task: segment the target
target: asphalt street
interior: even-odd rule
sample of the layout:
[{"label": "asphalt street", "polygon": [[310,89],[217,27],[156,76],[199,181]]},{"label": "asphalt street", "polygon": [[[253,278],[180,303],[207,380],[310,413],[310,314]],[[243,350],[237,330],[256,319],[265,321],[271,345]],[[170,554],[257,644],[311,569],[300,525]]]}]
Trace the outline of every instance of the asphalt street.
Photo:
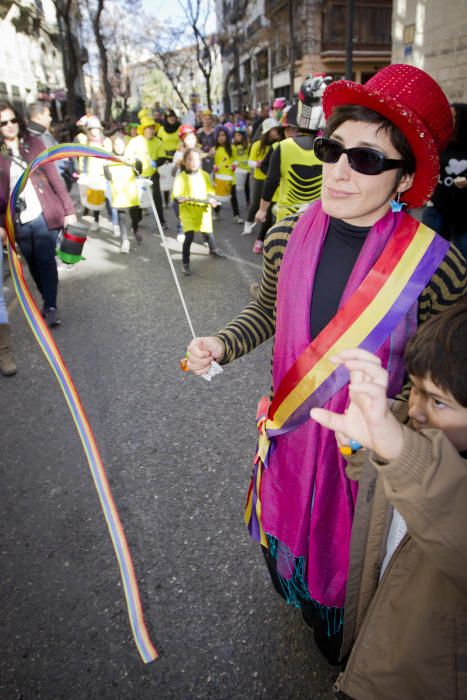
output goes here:
[{"label": "asphalt street", "polygon": [[[151,665],[142,664],[132,639],[116,560],[81,444],[59,386],[34,339],[6,280],[18,375],[0,379],[1,436],[0,441],[0,700],[253,700],[261,698],[276,700],[330,698],[336,671],[322,659],[298,611],[285,605],[271,587],[258,545],[251,541],[242,518],[255,444],[255,411],[258,398],[269,390],[270,342],[234,363],[210,383],[179,371],[179,359],[184,356],[190,333],[165,253],[150,214],[143,219],[144,242],[123,256],[106,218],[99,233],[91,233],[85,248],[86,261],[60,272],[59,306],[63,324],[53,332],[80,395],[97,441],[132,553],[148,629],[161,657]],[[250,251],[255,237],[240,237],[242,226],[233,223],[230,208],[226,206],[215,228],[218,244],[228,255],[226,260],[213,259],[200,244],[192,257],[192,276],[180,278],[196,333],[203,336],[220,328],[250,301],[249,285],[260,277],[261,259]],[[177,271],[182,266],[172,211],[168,211],[172,254]]]}]

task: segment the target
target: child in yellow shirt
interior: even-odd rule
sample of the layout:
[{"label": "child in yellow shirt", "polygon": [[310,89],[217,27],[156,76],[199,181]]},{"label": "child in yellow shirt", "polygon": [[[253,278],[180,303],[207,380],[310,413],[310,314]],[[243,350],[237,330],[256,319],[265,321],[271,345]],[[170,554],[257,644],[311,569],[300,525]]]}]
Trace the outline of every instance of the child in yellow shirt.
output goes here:
[{"label": "child in yellow shirt", "polygon": [[234,221],[242,225],[243,221],[239,214],[238,201],[236,195],[235,177],[236,161],[231,141],[231,135],[229,129],[223,125],[218,125],[215,130],[215,145],[214,168],[214,172],[223,175],[227,175],[232,177],[231,201]]},{"label": "child in yellow shirt", "polygon": [[190,250],[194,237],[195,232],[199,231],[208,245],[210,255],[219,258],[225,257],[224,253],[216,247],[213,231],[212,220],[212,207],[217,205],[214,195],[214,188],[210,177],[201,167],[201,156],[197,149],[189,148],[184,153],[181,164],[181,171],[175,178],[172,194],[173,200],[178,202],[180,218],[184,235],[182,259],[182,272],[185,276],[190,274]]}]

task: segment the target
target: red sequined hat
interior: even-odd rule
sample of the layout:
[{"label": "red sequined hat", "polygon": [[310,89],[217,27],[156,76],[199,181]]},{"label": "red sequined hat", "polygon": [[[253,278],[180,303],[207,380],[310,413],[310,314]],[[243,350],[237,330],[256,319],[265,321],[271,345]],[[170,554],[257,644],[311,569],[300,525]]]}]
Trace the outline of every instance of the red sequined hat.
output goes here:
[{"label": "red sequined hat", "polygon": [[449,104],[446,97],[437,83],[425,72],[413,66],[404,64],[393,64],[382,69],[363,85],[347,80],[340,80],[328,86],[324,93],[322,102],[326,120],[335,108],[346,105],[361,105],[381,114],[395,124],[405,136],[413,151],[416,161],[415,175],[412,187],[400,197],[411,208],[423,206],[431,195],[437,183],[439,171],[439,154],[452,136],[453,122]]}]

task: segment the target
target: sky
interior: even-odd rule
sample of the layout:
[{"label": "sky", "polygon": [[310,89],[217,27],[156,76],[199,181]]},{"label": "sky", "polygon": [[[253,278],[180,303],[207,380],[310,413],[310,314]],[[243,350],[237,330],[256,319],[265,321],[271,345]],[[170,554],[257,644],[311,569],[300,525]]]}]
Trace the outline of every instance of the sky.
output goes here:
[{"label": "sky", "polygon": [[[143,0],[144,9],[161,19],[168,19],[170,18],[175,21],[184,17],[183,12],[177,0],[172,0],[172,2],[167,2],[167,0]],[[212,17],[209,28],[211,31],[215,31],[215,21],[214,12],[212,12]],[[208,5],[208,0],[203,0],[206,5]]]}]

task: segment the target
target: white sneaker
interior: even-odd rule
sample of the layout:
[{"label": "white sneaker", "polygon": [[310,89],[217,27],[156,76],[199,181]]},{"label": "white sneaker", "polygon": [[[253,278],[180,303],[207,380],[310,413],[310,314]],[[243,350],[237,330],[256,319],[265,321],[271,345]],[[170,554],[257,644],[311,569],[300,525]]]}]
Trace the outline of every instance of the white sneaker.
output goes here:
[{"label": "white sneaker", "polygon": [[93,220],[91,223],[89,230],[91,232],[96,232],[98,229],[99,231],[99,224],[97,221]]},{"label": "white sneaker", "polygon": [[250,235],[252,232],[256,224],[256,222],[252,222],[246,221],[244,224],[244,229],[241,235]]},{"label": "white sneaker", "polygon": [[234,222],[238,224],[242,224],[244,223],[244,219],[243,219],[238,215],[236,215],[232,218],[234,218]]},{"label": "white sneaker", "polygon": [[113,233],[114,237],[120,237],[120,229],[119,225],[113,225]]},{"label": "white sneaker", "polygon": [[122,253],[129,253],[130,251],[130,242],[127,238],[126,240],[122,241],[120,249],[121,254]]}]

